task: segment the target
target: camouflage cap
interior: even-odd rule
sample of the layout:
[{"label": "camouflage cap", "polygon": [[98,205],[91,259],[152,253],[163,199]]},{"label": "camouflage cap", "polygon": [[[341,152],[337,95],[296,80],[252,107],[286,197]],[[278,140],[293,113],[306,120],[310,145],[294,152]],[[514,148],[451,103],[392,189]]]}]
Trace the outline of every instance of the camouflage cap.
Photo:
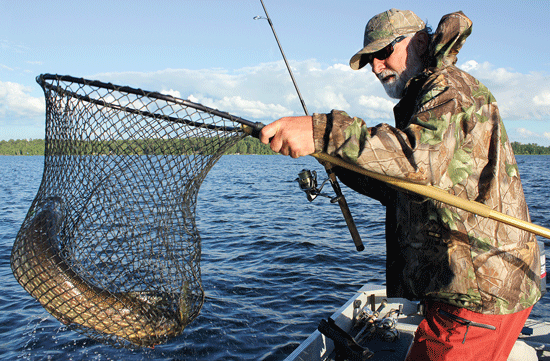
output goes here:
[{"label": "camouflage cap", "polygon": [[364,39],[364,47],[351,58],[350,65],[352,69],[357,70],[366,65],[366,62],[361,62],[361,58],[363,54],[368,54],[373,53],[383,48],[389,44],[400,35],[415,33],[425,28],[425,23],[415,14],[412,11],[406,10],[391,9],[373,17],[366,25]]}]

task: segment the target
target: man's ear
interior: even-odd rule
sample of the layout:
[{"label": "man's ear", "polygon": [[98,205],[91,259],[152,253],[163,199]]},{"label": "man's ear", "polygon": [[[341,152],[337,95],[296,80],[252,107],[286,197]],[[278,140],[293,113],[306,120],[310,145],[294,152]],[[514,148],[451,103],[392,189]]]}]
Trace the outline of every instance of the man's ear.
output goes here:
[{"label": "man's ear", "polygon": [[428,49],[429,43],[429,35],[424,31],[418,31],[414,36],[412,40],[413,40],[418,53],[422,55],[425,54]]}]

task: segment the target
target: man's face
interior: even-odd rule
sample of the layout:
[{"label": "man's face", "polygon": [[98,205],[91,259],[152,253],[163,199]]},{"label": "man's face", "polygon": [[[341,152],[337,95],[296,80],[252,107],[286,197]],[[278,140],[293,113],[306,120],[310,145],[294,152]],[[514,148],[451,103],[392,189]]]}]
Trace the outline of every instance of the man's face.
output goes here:
[{"label": "man's face", "polygon": [[374,58],[372,64],[372,70],[381,82],[388,96],[397,99],[402,99],[405,86],[409,80],[420,73],[423,69],[423,65],[420,57],[417,51],[411,42],[412,38],[408,37],[403,40],[395,44],[393,53],[387,58],[382,60]]}]

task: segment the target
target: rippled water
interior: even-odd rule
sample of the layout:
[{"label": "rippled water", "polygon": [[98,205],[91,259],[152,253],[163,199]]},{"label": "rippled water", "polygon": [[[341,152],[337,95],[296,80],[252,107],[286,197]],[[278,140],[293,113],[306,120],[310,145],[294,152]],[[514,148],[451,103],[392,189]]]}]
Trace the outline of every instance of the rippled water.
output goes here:
[{"label": "rippled water", "polygon": [[[155,348],[134,351],[113,348],[85,338],[63,326],[51,316],[18,285],[11,272],[9,258],[13,241],[40,184],[44,157],[0,157],[0,359],[13,360],[282,360],[316,328],[321,318],[327,318],[365,282],[384,283],[384,208],[371,199],[361,196],[342,186],[366,247],[362,253],[356,251],[338,207],[322,197],[309,204],[295,181],[298,172],[304,168],[317,169],[320,180],[326,179],[323,168],[311,157],[295,160],[280,156],[224,156],[209,173],[200,191],[197,210],[197,222],[202,238],[202,276],[207,298],[200,315],[185,331],[183,335]],[[534,223],[550,228],[550,211],[545,190],[550,171],[550,156],[518,156],[518,162]],[[548,294],[534,309],[532,317],[550,319],[550,298]]]}]

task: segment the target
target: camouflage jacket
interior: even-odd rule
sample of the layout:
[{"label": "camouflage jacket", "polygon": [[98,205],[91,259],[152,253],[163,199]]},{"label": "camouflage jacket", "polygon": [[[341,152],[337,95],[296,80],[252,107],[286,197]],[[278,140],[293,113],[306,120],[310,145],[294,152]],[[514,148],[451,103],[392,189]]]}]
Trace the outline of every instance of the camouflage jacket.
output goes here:
[{"label": "camouflage jacket", "polygon": [[[430,67],[407,84],[405,95],[394,109],[396,127],[384,124],[368,128],[364,121],[335,110],[328,114],[314,114],[313,119],[316,151],[335,155],[371,171],[443,189],[456,196],[483,203],[495,210],[525,220],[530,219],[515,158],[501,120],[495,99],[488,89],[477,80],[455,66],[457,54],[471,30],[472,23],[461,11],[443,17],[433,36],[430,48]],[[348,186],[380,201],[386,206],[387,286],[389,296],[399,296],[411,299],[433,299],[486,314],[505,314],[517,312],[534,304],[540,297],[540,258],[535,236],[519,229],[425,198],[393,189],[378,181],[339,168],[337,175]]]}]

